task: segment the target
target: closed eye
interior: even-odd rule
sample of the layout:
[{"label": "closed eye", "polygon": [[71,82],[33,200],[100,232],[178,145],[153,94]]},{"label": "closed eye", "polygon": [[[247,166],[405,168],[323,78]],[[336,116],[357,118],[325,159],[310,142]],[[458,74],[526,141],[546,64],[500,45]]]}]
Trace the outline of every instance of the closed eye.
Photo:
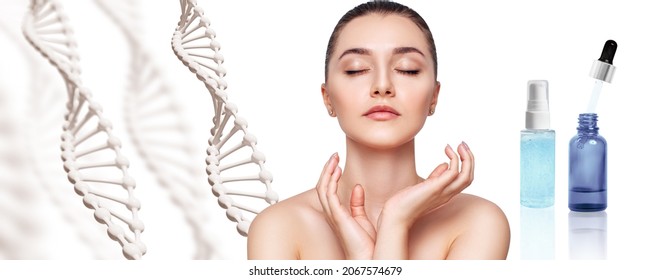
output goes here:
[{"label": "closed eye", "polygon": [[419,74],[420,70],[403,70],[397,69],[396,71],[399,73],[407,75],[415,75]]},{"label": "closed eye", "polygon": [[351,76],[356,75],[362,74],[368,71],[367,69],[363,69],[361,70],[346,70],[345,73],[346,74]]}]

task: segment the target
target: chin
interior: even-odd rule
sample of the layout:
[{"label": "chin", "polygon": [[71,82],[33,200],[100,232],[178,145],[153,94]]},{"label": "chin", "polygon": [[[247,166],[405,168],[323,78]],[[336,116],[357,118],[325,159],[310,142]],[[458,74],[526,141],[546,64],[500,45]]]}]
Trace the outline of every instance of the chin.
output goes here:
[{"label": "chin", "polygon": [[404,133],[403,130],[400,136],[396,133],[368,133],[364,135],[357,134],[353,136],[347,136],[354,141],[362,145],[372,149],[381,150],[388,150],[398,148],[409,143],[413,142],[416,133]]},{"label": "chin", "polygon": [[389,143],[379,143],[373,142],[375,143],[361,143],[368,148],[373,149],[371,150],[384,151],[393,150],[398,148],[410,142]]}]

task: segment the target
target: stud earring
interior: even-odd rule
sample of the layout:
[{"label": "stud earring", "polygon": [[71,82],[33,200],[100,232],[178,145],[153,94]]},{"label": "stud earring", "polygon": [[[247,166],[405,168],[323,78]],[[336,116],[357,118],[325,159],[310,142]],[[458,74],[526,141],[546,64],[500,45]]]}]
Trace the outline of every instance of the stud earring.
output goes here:
[{"label": "stud earring", "polygon": [[434,109],[430,109],[429,113],[429,117],[430,116],[434,114]]},{"label": "stud earring", "polygon": [[330,110],[328,112],[330,116],[333,116],[333,112],[334,111]]}]

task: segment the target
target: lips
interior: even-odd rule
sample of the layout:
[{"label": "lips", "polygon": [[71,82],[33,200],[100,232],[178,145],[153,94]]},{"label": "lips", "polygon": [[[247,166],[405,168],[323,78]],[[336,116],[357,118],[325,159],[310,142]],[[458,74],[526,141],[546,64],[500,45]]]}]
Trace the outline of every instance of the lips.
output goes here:
[{"label": "lips", "polygon": [[368,117],[374,120],[389,120],[394,119],[400,116],[402,114],[399,114],[396,110],[391,107],[387,105],[376,105],[371,108],[366,112],[362,116]]}]

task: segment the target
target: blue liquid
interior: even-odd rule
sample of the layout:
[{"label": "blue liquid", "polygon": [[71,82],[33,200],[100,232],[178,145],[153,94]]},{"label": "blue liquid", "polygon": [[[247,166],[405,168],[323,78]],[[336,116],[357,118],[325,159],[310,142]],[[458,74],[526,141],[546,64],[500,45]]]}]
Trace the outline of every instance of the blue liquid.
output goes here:
[{"label": "blue liquid", "polygon": [[597,119],[597,114],[580,114],[579,121],[578,134],[571,139],[569,149],[569,208],[573,211],[585,212],[600,211],[607,209],[607,145],[606,141],[602,136],[598,134]]},{"label": "blue liquid", "polygon": [[607,190],[592,191],[588,188],[572,187],[569,192],[569,206],[570,210],[584,212],[601,211],[607,209]]},{"label": "blue liquid", "polygon": [[555,191],[555,132],[552,130],[524,130],[521,132],[520,153],[520,202],[522,206],[533,208],[542,208],[554,205]]}]

